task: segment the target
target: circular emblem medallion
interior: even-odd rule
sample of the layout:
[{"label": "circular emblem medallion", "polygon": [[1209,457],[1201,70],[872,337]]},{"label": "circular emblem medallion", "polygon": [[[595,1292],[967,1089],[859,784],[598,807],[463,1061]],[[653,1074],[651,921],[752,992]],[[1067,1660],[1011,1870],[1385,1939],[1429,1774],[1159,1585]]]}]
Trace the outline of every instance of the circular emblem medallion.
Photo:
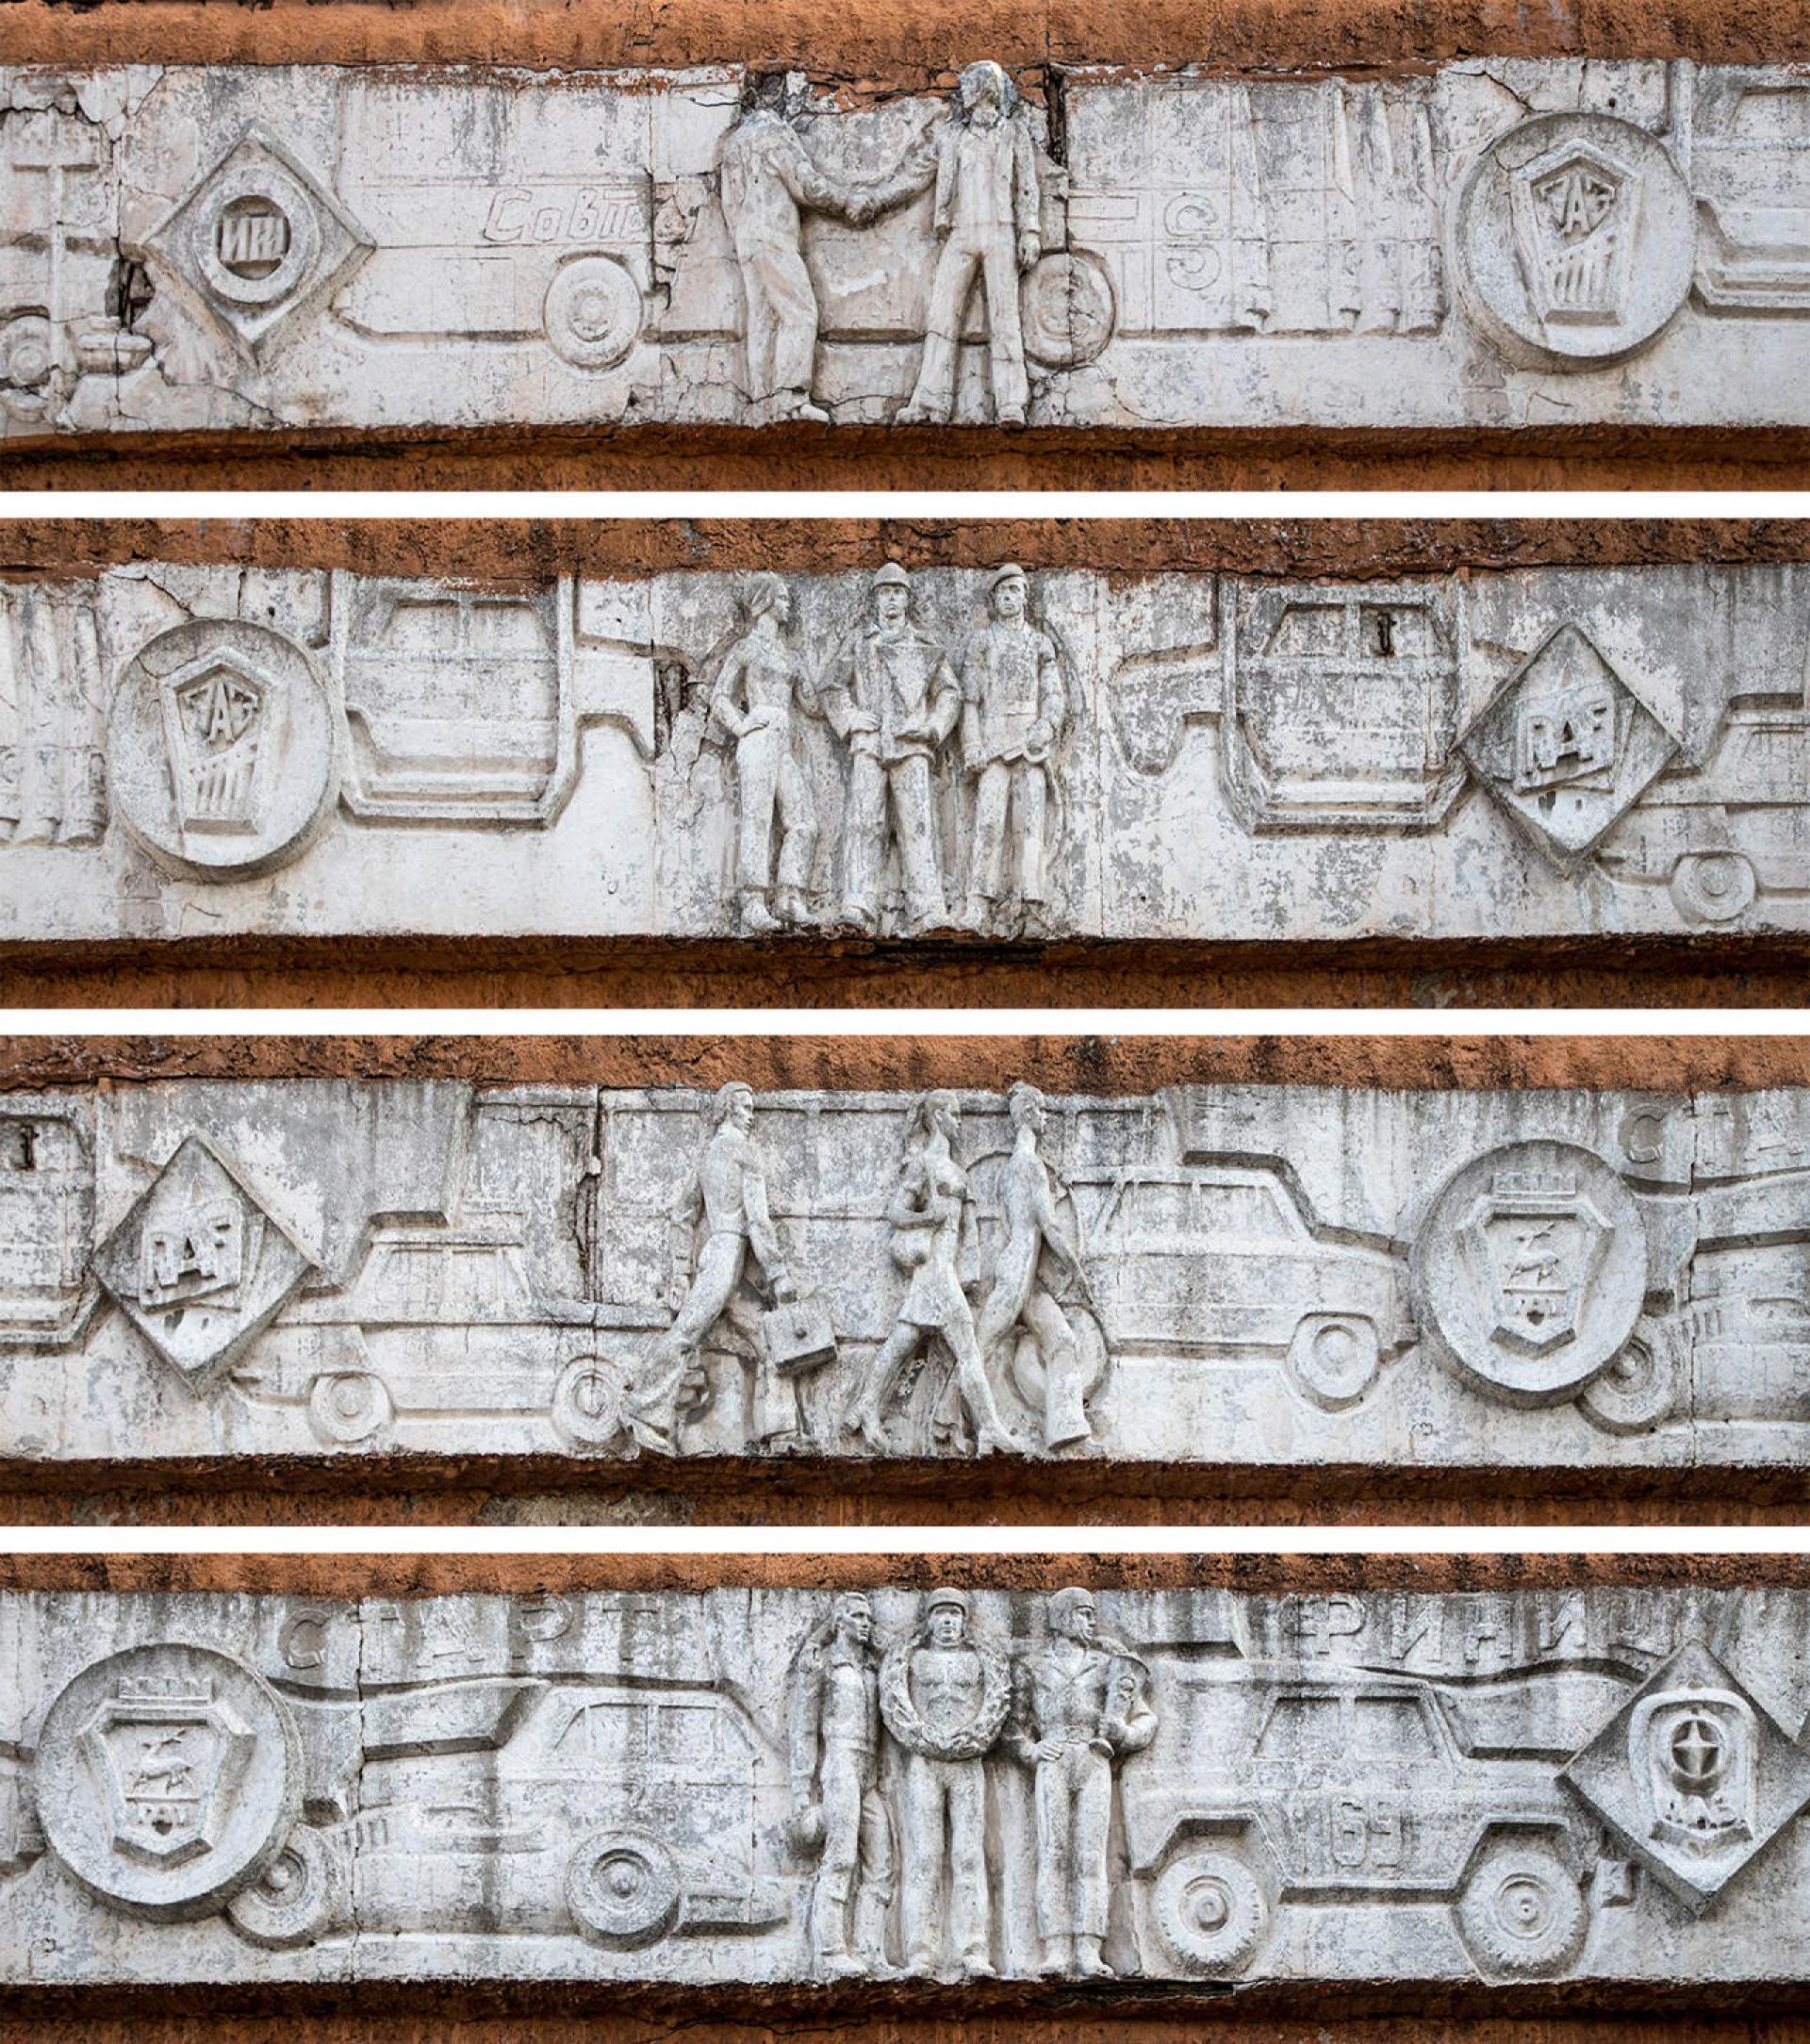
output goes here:
[{"label": "circular emblem medallion", "polygon": [[1459,199],[1455,240],[1460,297],[1467,315],[1509,358],[1524,367],[1583,369],[1613,364],[1653,342],[1683,305],[1691,288],[1696,248],[1695,210],[1688,188],[1663,143],[1645,130],[1605,113],[1569,111],[1544,114],[1519,124],[1490,142],[1470,173]]},{"label": "circular emblem medallion", "polygon": [[272,307],[300,288],[314,267],[321,241],[314,204],[300,182],[276,162],[261,157],[228,165],[212,184],[193,216],[189,246],[197,271],[210,292],[236,306]]},{"label": "circular emblem medallion", "polygon": [[1092,258],[1059,252],[1040,258],[1024,279],[1021,297],[1021,315],[1026,352],[1035,360],[1053,369],[1070,369],[1090,363],[1102,353],[1114,329],[1115,310],[1111,284],[1103,268]]},{"label": "circular emblem medallion", "polygon": [[1411,1261],[1419,1321],[1440,1353],[1484,1391],[1507,1402],[1536,1406],[1569,1400],[1610,1366],[1636,1328],[1647,1287],[1647,1245],[1639,1207],[1619,1176],[1594,1153],[1565,1142],[1535,1140],[1506,1145],[1464,1165],[1439,1193],[1415,1242]]},{"label": "circular emblem medallion", "polygon": [[167,865],[199,879],[246,878],[275,869],[298,856],[329,816],[337,797],[342,762],[341,722],[311,659],[296,643],[264,627],[234,620],[200,620],[173,628],[148,642],[125,667],[112,698],[106,743],[109,794],[116,811],[134,834]]},{"label": "circular emblem medallion", "polygon": [[171,1920],[209,1915],[258,1879],[275,1860],[301,1811],[300,1745],[289,1714],[273,1689],[238,1660],[212,1649],[174,1643],[133,1647],[92,1664],[74,1677],[50,1706],[39,1742],[36,1769],[39,1814],[48,1845],[76,1880],[99,1898],[130,1914]]}]

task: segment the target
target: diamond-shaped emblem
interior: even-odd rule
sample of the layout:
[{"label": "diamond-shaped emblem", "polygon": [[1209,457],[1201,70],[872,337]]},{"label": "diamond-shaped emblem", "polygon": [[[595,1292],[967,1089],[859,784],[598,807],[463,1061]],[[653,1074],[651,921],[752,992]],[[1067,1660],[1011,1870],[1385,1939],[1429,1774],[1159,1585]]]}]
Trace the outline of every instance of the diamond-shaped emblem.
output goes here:
[{"label": "diamond-shaped emblem", "polygon": [[1596,1739],[1573,1758],[1559,1777],[1641,1864],[1695,1910],[1700,1910],[1810,1802],[1810,1754],[1806,1754],[1708,1649],[1693,1641],[1658,1668]]},{"label": "diamond-shaped emblem", "polygon": [[194,289],[224,328],[255,354],[295,315],[328,292],[370,251],[370,238],[330,190],[262,127],[255,124],[207,173],[146,240],[146,249]]},{"label": "diamond-shaped emblem", "polygon": [[194,1859],[214,1849],[218,1819],[236,1788],[256,1741],[250,1732],[212,1692],[212,1685],[126,1676],[81,1733],[80,1745],[93,1775],[104,1789],[110,1818],[113,1851],[145,1865],[173,1866]]},{"label": "diamond-shaped emblem", "polygon": [[103,1245],[94,1261],[98,1279],[159,1356],[197,1390],[206,1389],[222,1375],[299,1287],[317,1261],[258,1198],[235,1165],[204,1138],[190,1133]]},{"label": "diamond-shaped emblem", "polygon": [[1579,626],[1568,622],[1557,627],[1512,675],[1460,738],[1460,750],[1495,798],[1559,866],[1579,863],[1627,812],[1678,750],[1673,737]]},{"label": "diamond-shaped emblem", "polygon": [[1459,1228],[1463,1259],[1485,1307],[1492,1339],[1525,1355],[1544,1355],[1575,1339],[1585,1298],[1613,1234],[1612,1226],[1593,1205],[1573,1173],[1524,1171],[1500,1171]]}]

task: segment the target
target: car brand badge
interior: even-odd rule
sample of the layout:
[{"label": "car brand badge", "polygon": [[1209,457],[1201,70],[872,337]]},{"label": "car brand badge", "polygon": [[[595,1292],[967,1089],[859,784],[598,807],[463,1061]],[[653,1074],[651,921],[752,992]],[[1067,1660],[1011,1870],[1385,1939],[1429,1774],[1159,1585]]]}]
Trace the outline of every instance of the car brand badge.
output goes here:
[{"label": "car brand badge", "polygon": [[1569,621],[1555,627],[1506,682],[1459,739],[1459,748],[1474,775],[1546,856],[1562,868],[1582,862],[1628,812],[1678,750],[1672,734],[1583,628]]},{"label": "car brand badge", "polygon": [[214,1698],[212,1684],[123,1675],[82,1736],[82,1748],[108,1800],[114,1851],[143,1863],[175,1865],[212,1850],[216,1814],[235,1787],[255,1742],[250,1733]]},{"label": "car brand badge", "polygon": [[1564,1771],[1559,1778],[1608,1828],[1629,1854],[1695,1910],[1700,1910],[1810,1802],[1810,1754],[1806,1754],[1708,1648],[1693,1641],[1670,1657]]},{"label": "car brand badge", "polygon": [[271,1320],[316,1265],[316,1259],[269,1209],[232,1161],[205,1139],[192,1133],[185,1137],[157,1177],[104,1242],[93,1261],[98,1280],[156,1353],[196,1390],[206,1390]]},{"label": "car brand badge", "polygon": [[280,684],[217,657],[170,679],[163,692],[164,734],[183,831],[255,834],[264,825],[269,783],[282,750],[285,695]]},{"label": "car brand badge", "polygon": [[1549,324],[1617,324],[1625,319],[1640,187],[1639,175],[1600,150],[1574,144],[1563,146],[1511,174],[1510,209],[1522,272],[1538,315]]},{"label": "car brand badge", "polygon": [[1574,1174],[1506,1170],[1496,1173],[1488,1191],[1459,1232],[1465,1259],[1492,1325],[1493,1338],[1531,1356],[1547,1353],[1575,1339],[1589,1288],[1612,1232],[1609,1224],[1588,1200]]}]

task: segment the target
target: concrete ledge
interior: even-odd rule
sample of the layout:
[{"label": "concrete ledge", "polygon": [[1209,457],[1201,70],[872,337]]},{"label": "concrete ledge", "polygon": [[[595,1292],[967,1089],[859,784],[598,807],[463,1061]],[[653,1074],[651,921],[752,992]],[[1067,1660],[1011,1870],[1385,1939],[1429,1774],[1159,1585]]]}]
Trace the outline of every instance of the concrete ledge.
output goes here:
[{"label": "concrete ledge", "polygon": [[[165,1487],[152,1512],[384,1516],[403,1505],[468,1521],[823,1518],[1034,1521],[1051,1514],[1369,1518],[1395,1508],[1667,1518],[1689,1510],[1761,1519],[1803,1498],[1806,1465],[1792,1385],[1806,1051],[1802,1040],[873,1039],[16,1040],[6,1047],[0,1116],[20,1264],[6,1292],[5,1481],[39,1518]],[[921,1244],[913,1185],[932,1168],[960,1188],[961,1230]],[[964,1299],[925,1333],[917,1247]],[[1552,1250],[1523,1275],[1514,1247],[1529,1228]],[[1478,1508],[1462,1476],[1487,1466],[1500,1487]]]},{"label": "concrete ledge", "polygon": [[[1795,1916],[1774,1899],[1794,1881],[1810,1772],[1800,1746],[1803,1564],[1772,1558],[35,1558],[0,1571],[0,1623],[20,1647],[4,1688],[8,1858],[0,1907],[32,1925],[30,1978],[14,1963],[8,2003],[21,2014],[120,2013],[154,1985],[193,1983],[201,2013],[285,2009],[291,1987],[328,1986],[354,2011],[580,2012],[611,1990],[614,2014],[773,2020],[1045,2016],[1155,2020],[1235,2004],[1262,2019],[1300,2012],[1378,2015],[1423,1992],[1420,2016],[1585,2017],[1624,2012],[1764,2013],[1802,1999]],[[1046,1781],[1070,1719],[1093,1724],[1110,1824],[1071,1840],[1078,1882],[1109,1872],[1102,1932],[1063,1930],[1043,1866],[1062,1842]],[[660,1797],[664,1753],[599,1747],[597,1726],[683,1708],[720,1730],[676,1803]],[[1329,1787],[1388,1830],[1358,1905],[1350,1867],[1299,1828]],[[839,1774],[856,1754],[869,1850],[849,1884],[847,1931],[815,1861],[840,1846]],[[1688,1828],[1665,1814],[1698,1780],[1682,1740],[1707,1726],[1721,1800]],[[977,1802],[955,1819],[953,1870],[923,1810],[923,1761]],[[1329,1701],[1353,1723],[1338,1751],[1317,1759],[1275,1726]],[[953,1893],[974,1980],[921,1917],[931,1886]],[[584,1875],[606,1855],[638,1874],[595,1905]],[[466,1821],[424,1855],[397,1843],[454,1807]],[[582,1871],[550,1899],[535,1858],[578,1853]],[[1183,1905],[1204,1884],[1238,1904],[1228,1920]],[[441,1877],[471,1856],[490,1871],[472,1892]],[[145,1771],[173,1749],[185,1766],[167,1787]],[[1399,1744],[1423,1736],[1432,1751],[1404,1770]],[[179,1855],[154,1850],[179,1822],[191,1834]],[[1075,1953],[1064,1992],[1047,1941]],[[523,1796],[537,1815],[518,1838],[508,1819]],[[1114,1972],[1080,1980],[1100,1951]]]},{"label": "concrete ledge", "polygon": [[[694,1000],[727,980],[742,997],[867,998],[909,959],[920,997],[1001,997],[1041,979],[1046,998],[1154,998],[1191,971],[1223,1001],[1324,983],[1341,998],[1467,998],[1544,981],[1543,999],[1577,998],[1594,969],[1619,999],[1703,997],[1721,975],[1752,1000],[1795,984],[1810,923],[1810,854],[1798,755],[1805,743],[1805,539],[1792,524],[1348,523],[899,522],[312,529],[302,521],[227,531],[29,526],[8,540],[0,631],[24,684],[0,729],[0,948],[22,997],[118,971],[123,988],[159,972],[304,978],[311,999],[370,973],[446,976],[456,960],[486,1000],[673,986]],[[876,675],[897,641],[924,691],[922,734],[880,729]],[[1554,736],[1587,717],[1587,742]]]},{"label": "concrete ledge", "polygon": [[[751,454],[769,484],[829,460],[866,484],[901,476],[1061,483],[1095,453],[1134,474],[1329,476],[1348,459],[1379,476],[1411,452],[1495,481],[1580,453],[1604,479],[1801,470],[1809,423],[1789,371],[1805,288],[1794,266],[1789,133],[1802,81],[1769,51],[1761,15],[1692,7],[1654,21],[1622,5],[1531,18],[1505,8],[1431,9],[1408,30],[1375,7],[1220,19],[1162,5],[1087,26],[1062,14],[804,25],[805,8],[750,32],[728,8],[685,7],[634,32],[477,6],[346,15],[339,47],[287,5],[254,33],[243,10],[169,7],[125,50],[109,10],[72,21],[34,3],[14,43],[15,237],[30,277],[5,330],[0,398],[9,439],[41,477],[122,453],[140,479],[253,450],[350,478],[375,447],[390,482],[421,458],[438,480],[504,481],[522,457],[590,458],[613,479],[729,481]],[[1001,320],[996,340],[938,250],[931,183],[989,144],[994,100],[1017,169],[983,224]],[[1596,211],[1548,230],[1524,176],[1563,175],[1594,148]],[[526,102],[590,137],[554,171],[513,139]],[[782,145],[816,181],[761,225],[769,172],[741,172]],[[426,188],[404,127],[469,138]],[[1167,124],[1193,185],[1143,163],[1143,138]],[[950,110],[985,75],[979,128]],[[203,163],[191,136],[233,128],[223,153]]]}]

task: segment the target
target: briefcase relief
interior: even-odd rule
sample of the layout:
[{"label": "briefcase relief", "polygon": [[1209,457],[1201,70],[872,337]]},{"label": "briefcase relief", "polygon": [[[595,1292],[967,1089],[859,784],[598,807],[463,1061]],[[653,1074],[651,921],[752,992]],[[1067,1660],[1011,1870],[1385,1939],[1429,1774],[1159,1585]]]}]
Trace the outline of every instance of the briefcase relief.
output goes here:
[{"label": "briefcase relief", "polygon": [[787,1375],[802,1374],[835,1360],[836,1344],[828,1306],[818,1298],[800,1298],[780,1303],[761,1316],[761,1333],[767,1359],[774,1371]]}]

